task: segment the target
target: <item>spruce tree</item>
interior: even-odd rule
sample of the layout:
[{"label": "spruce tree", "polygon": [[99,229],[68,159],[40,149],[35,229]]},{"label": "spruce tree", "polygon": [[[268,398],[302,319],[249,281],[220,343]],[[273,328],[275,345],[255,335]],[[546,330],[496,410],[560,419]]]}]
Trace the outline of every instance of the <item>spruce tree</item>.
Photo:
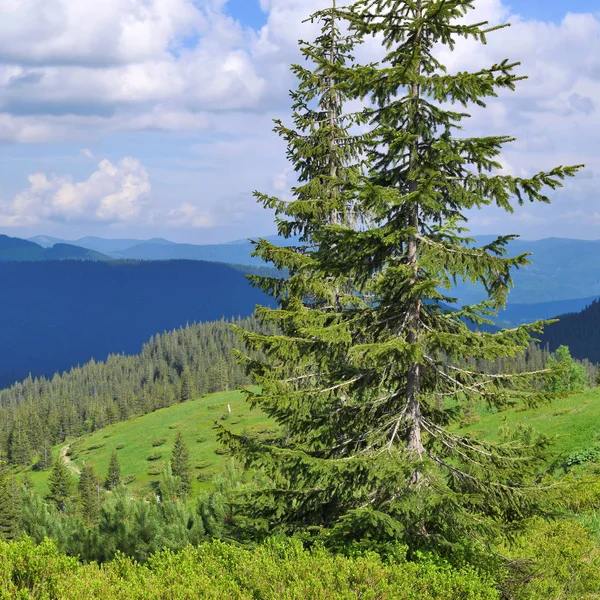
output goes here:
[{"label": "spruce tree", "polygon": [[122,482],[120,465],[116,451],[113,451],[109,464],[106,478],[104,482],[104,487],[108,490],[113,490],[119,486]]},{"label": "spruce tree", "polygon": [[[285,249],[260,239],[255,254],[290,273],[288,279],[253,277],[254,282],[278,300],[278,309],[260,308],[261,319],[280,328],[275,336],[244,332],[245,344],[267,356],[244,359],[261,391],[247,391],[249,400],[281,424],[281,433],[268,440],[221,431],[221,437],[248,466],[263,468],[273,484],[240,500],[240,511],[258,521],[264,529],[321,538],[332,544],[360,543],[369,546],[402,541],[412,550],[423,548],[449,553],[459,547],[475,548],[545,509],[536,476],[544,454],[544,439],[493,445],[455,432],[449,426],[460,418],[464,407],[483,400],[497,409],[516,399],[532,405],[547,398],[538,391],[544,372],[490,373],[478,366],[524,352],[543,323],[492,333],[467,326],[489,324],[489,316],[504,306],[512,283],[511,272],[527,264],[527,255],[507,257],[506,244],[516,236],[505,235],[483,246],[466,235],[466,211],[492,205],[510,212],[526,201],[549,202],[544,188],[556,189],[582,166],[558,167],[523,178],[504,174],[498,156],[511,136],[459,137],[466,114],[452,105],[485,107],[485,101],[525,78],[515,73],[519,63],[506,60],[478,71],[449,74],[436,57],[440,47],[453,48],[459,36],[485,43],[488,34],[503,27],[464,23],[475,0],[362,0],[346,11],[330,8],[314,15],[323,22],[322,36],[302,49],[314,68],[292,67],[301,82],[293,96],[294,128],[276,127],[285,140],[300,183],[290,203],[258,194],[259,201],[276,211],[279,234],[288,237],[299,232],[301,243]],[[345,20],[359,41],[371,36],[382,41],[384,58],[378,63],[359,66],[342,46],[357,39],[342,36],[335,22]],[[460,307],[450,291],[457,280],[483,284],[489,298],[482,304]],[[348,126],[357,116],[344,112],[344,100],[367,101],[368,129],[359,137]]]},{"label": "spruce tree", "polygon": [[15,465],[24,466],[30,462],[32,455],[32,449],[25,425],[24,420],[19,419],[13,427],[8,440],[8,454],[10,462]]},{"label": "spruce tree", "polygon": [[72,480],[71,475],[63,457],[59,454],[54,461],[52,470],[48,482],[48,491],[45,498],[53,503],[59,511],[64,512],[68,501],[72,492]]},{"label": "spruce tree", "polygon": [[180,397],[180,402],[185,402],[191,400],[194,396],[194,388],[191,375],[190,369],[186,366],[182,372],[181,376]]},{"label": "spruce tree", "polygon": [[100,491],[101,483],[91,465],[85,464],[81,472],[78,484],[78,489],[79,501],[82,515],[85,521],[88,526],[94,525],[98,522],[100,507]]},{"label": "spruce tree", "polygon": [[191,467],[189,450],[180,431],[178,432],[175,441],[170,462],[172,476],[178,478],[180,482],[180,494],[185,497],[189,494],[191,487]]},{"label": "spruce tree", "polygon": [[35,466],[37,470],[45,470],[51,467],[52,463],[52,457],[51,446],[47,438],[45,437],[39,452],[39,457],[38,461]]},{"label": "spruce tree", "polygon": [[19,495],[17,485],[14,477],[9,476],[6,466],[0,461],[0,540],[11,540],[16,538],[19,528],[19,503],[18,499]]}]

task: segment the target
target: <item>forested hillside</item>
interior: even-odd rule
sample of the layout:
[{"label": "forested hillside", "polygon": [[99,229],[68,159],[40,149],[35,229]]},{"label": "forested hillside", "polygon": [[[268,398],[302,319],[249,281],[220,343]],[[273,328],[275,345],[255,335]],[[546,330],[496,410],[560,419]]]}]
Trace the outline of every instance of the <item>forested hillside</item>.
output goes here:
[{"label": "forested hillside", "polygon": [[[140,354],[134,356],[112,355],[104,362],[93,361],[62,375],[57,374],[50,379],[43,378],[26,380],[0,392],[0,457],[15,465],[27,466],[37,454],[49,461],[48,448],[71,437],[78,436],[137,415],[142,415],[206,393],[233,389],[250,381],[232,355],[232,349],[241,347],[241,342],[233,331],[230,322],[222,320],[217,322],[194,325],[153,337],[144,345]],[[253,317],[236,322],[251,330],[259,330],[258,321]]]},{"label": "forested hillside", "polygon": [[600,363],[600,300],[595,300],[586,308],[580,312],[560,315],[558,322],[548,326],[541,337],[543,342],[549,344],[551,349],[555,349],[562,344],[568,345],[573,355],[578,358],[586,358],[595,363]]},{"label": "forested hillside", "polygon": [[0,263],[0,330],[3,334],[0,349],[0,385],[5,386],[24,378],[30,373],[34,375],[48,375],[87,362],[91,357],[101,361],[111,353],[137,353],[142,344],[154,333],[170,330],[189,323],[251,315],[256,305],[267,300],[264,294],[250,285],[242,272],[226,265],[196,261],[122,262],[51,261]]}]

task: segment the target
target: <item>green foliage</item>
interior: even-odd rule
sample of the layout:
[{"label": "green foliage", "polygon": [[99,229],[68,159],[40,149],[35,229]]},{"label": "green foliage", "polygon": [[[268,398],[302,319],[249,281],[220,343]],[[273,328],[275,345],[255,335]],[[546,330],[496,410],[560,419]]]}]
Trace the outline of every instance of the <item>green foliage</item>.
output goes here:
[{"label": "green foliage", "polygon": [[587,381],[587,375],[584,366],[578,363],[572,358],[568,347],[563,345],[558,348],[554,354],[550,356],[548,363],[548,368],[553,370],[547,381],[546,386],[547,391],[553,393],[560,393],[577,391],[581,391],[586,387]]},{"label": "green foliage", "polygon": [[[264,470],[271,484],[238,496],[238,514],[252,521],[257,535],[281,532],[342,548],[352,545],[384,549],[402,541],[413,554],[427,550],[447,556],[480,555],[492,539],[513,533],[531,517],[550,508],[537,476],[544,463],[548,439],[526,434],[508,443],[492,443],[453,430],[465,412],[482,403],[497,411],[517,401],[533,407],[551,399],[543,387],[546,372],[493,372],[490,365],[526,352],[544,322],[491,333],[483,329],[504,305],[512,284],[511,272],[528,264],[527,255],[508,256],[507,245],[515,236],[505,235],[479,247],[463,226],[470,210],[492,205],[509,212],[525,201],[550,202],[545,192],[560,187],[564,179],[575,175],[582,165],[553,168],[526,178],[505,175],[498,157],[512,136],[458,137],[468,105],[484,106],[487,99],[514,88],[522,78],[508,59],[473,72],[449,74],[437,57],[461,36],[483,44],[492,29],[485,23],[467,24],[473,1],[360,0],[348,9],[325,8],[311,17],[323,26],[315,43],[301,43],[308,67],[293,65],[299,83],[292,95],[292,127],[275,122],[299,178],[291,201],[256,194],[266,208],[274,209],[280,235],[300,235],[299,243],[285,248],[259,239],[254,255],[289,273],[289,278],[253,277],[252,281],[279,302],[276,309],[260,308],[263,323],[276,326],[276,333],[241,332],[247,346],[257,354],[241,357],[261,391],[248,391],[248,400],[276,420],[282,429],[267,439],[234,434],[221,427],[221,439],[247,466]],[[459,307],[449,291],[457,281],[483,284],[488,300],[476,305]],[[381,62],[361,66],[352,56],[355,45],[372,36],[383,44]],[[362,103],[368,107],[352,114],[346,107]]]},{"label": "green foliage", "polygon": [[154,452],[147,456],[146,459],[148,461],[156,461],[161,459],[162,457],[162,453],[158,452]]},{"label": "green foliage", "polygon": [[566,468],[572,467],[576,465],[580,465],[589,462],[597,462],[600,457],[600,444],[596,442],[593,446],[582,449],[571,454],[566,457],[563,462],[563,467]]},{"label": "green foliage", "polygon": [[93,525],[97,523],[102,500],[101,493],[101,483],[92,466],[86,463],[81,472],[78,484],[78,493],[82,516],[87,525]]},{"label": "green foliage", "polygon": [[164,436],[163,438],[160,438],[152,442],[152,446],[155,447],[161,446],[165,444],[167,440]]},{"label": "green foliage", "polygon": [[0,597],[37,598],[60,598],[66,600],[99,597],[105,600],[124,600],[176,598],[182,600],[195,599],[278,600],[306,598],[317,600],[347,600],[354,597],[374,600],[498,600],[499,596],[492,583],[468,568],[455,571],[431,564],[420,565],[403,562],[387,564],[374,554],[353,558],[331,556],[322,549],[304,550],[298,542],[273,542],[250,551],[217,542],[186,548],[176,554],[166,549],[151,556],[144,566],[121,555],[107,565],[79,565],[77,560],[60,554],[55,543],[47,540],[37,547],[30,539],[15,543],[0,543],[0,554],[5,558],[0,563]]},{"label": "green foliage", "polygon": [[110,461],[106,478],[104,482],[104,487],[108,490],[113,490],[119,486],[122,482],[121,471],[119,460],[116,452],[113,452]]},{"label": "green foliage", "polygon": [[566,521],[550,523],[536,520],[530,523],[526,533],[516,539],[515,543],[500,550],[516,561],[514,565],[518,569],[507,576],[502,585],[506,598],[516,598],[520,600],[575,599],[597,599],[600,588],[600,548],[592,540],[588,531],[579,524]]}]

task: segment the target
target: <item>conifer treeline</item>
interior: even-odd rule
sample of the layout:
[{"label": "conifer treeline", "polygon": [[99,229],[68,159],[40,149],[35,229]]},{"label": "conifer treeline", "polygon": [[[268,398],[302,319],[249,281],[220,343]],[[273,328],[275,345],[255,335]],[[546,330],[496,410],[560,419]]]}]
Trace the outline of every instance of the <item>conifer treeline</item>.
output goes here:
[{"label": "conifer treeline", "polygon": [[[51,379],[30,377],[8,389],[0,390],[0,459],[16,465],[28,465],[37,455],[39,468],[48,468],[50,460],[50,447],[71,437],[81,435],[137,415],[143,415],[202,394],[232,389],[250,382],[243,370],[232,355],[232,349],[240,346],[241,342],[230,326],[231,321],[220,321],[193,325],[152,337],[142,348],[141,354],[135,356],[111,355],[106,362],[90,362],[61,375],[57,374]],[[255,317],[235,320],[246,329],[257,330],[261,326]]]}]

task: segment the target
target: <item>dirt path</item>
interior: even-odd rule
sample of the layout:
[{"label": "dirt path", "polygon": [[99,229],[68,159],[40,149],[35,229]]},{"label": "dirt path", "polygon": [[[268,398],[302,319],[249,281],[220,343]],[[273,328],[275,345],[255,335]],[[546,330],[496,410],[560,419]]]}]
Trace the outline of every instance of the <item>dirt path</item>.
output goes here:
[{"label": "dirt path", "polygon": [[75,473],[80,476],[81,470],[76,466],[72,463],[70,458],[67,454],[72,444],[68,444],[61,449],[59,454],[63,459],[67,467],[71,469]]}]

